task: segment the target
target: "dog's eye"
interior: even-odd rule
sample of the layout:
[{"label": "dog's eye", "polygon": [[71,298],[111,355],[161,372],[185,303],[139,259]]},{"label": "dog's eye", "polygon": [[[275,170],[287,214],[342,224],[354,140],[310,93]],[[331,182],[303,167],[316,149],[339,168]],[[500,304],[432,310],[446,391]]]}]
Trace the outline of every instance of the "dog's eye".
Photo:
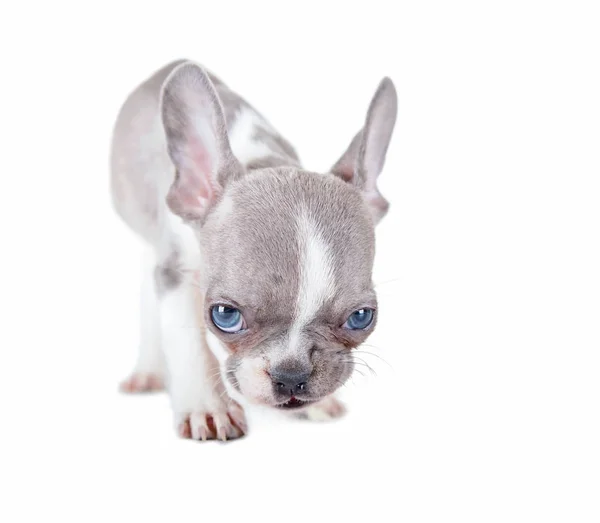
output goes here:
[{"label": "dog's eye", "polygon": [[346,322],[343,327],[352,330],[363,330],[369,327],[373,321],[373,317],[374,313],[373,309],[368,308],[364,308],[356,311],[351,314],[348,318]]},{"label": "dog's eye", "polygon": [[225,305],[218,305],[211,308],[211,317],[215,326],[224,332],[231,333],[239,332],[245,328],[244,318],[239,310]]}]

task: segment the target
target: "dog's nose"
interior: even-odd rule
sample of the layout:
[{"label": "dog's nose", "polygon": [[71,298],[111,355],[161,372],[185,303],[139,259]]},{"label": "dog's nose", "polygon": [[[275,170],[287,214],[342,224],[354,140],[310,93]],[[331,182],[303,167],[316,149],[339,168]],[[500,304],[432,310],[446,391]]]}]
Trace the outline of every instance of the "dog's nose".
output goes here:
[{"label": "dog's nose", "polygon": [[280,369],[277,369],[271,372],[271,377],[277,392],[294,395],[306,390],[307,382],[310,376],[310,372],[297,371]]}]

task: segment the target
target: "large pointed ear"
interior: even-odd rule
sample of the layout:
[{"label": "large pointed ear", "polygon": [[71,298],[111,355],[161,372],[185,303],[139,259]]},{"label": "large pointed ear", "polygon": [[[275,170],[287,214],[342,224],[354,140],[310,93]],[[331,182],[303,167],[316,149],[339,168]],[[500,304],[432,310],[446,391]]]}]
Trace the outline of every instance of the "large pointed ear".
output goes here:
[{"label": "large pointed ear", "polygon": [[243,173],[243,169],[231,151],[222,107],[215,89],[206,72],[194,63],[188,62],[175,68],[163,83],[161,102],[162,121],[166,134],[169,155],[175,166],[175,179],[167,195],[167,203],[173,212],[188,221],[202,220],[218,198],[228,180],[237,177]]},{"label": "large pointed ear", "polygon": [[380,221],[387,212],[389,204],[380,193],[377,187],[377,179],[383,168],[388,147],[392,136],[397,114],[397,95],[393,82],[386,76],[380,83],[369,107],[364,126],[355,136],[347,150],[332,168],[332,172],[361,190],[376,223]]}]

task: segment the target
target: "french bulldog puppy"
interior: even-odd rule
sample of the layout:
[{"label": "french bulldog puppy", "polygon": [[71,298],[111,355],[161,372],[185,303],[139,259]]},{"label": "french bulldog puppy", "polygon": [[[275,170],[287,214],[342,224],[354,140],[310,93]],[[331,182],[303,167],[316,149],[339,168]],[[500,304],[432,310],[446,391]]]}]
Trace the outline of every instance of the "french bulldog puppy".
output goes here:
[{"label": "french bulldog puppy", "polygon": [[383,78],[371,102],[364,125],[328,173],[320,174],[303,169],[294,148],[248,103],[214,75],[191,61],[176,61],[159,70],[133,91],[122,107],[114,129],[111,154],[111,190],[115,211],[149,248],[141,300],[141,341],[137,366],[120,388],[128,393],[167,389],[171,400],[176,430],[181,437],[201,440],[238,438],[247,432],[244,405],[257,404],[312,418],[335,418],[345,410],[333,395],[353,372],[352,351],[372,333],[377,320],[377,301],[372,282],[375,225],[383,218],[389,206],[376,187],[396,121],[397,95],[391,79]]}]

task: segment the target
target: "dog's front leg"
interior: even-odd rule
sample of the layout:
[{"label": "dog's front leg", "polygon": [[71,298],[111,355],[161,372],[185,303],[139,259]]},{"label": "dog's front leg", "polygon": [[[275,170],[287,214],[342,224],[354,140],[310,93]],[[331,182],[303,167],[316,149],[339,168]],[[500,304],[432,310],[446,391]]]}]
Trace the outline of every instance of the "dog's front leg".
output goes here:
[{"label": "dog's front leg", "polygon": [[197,440],[218,439],[224,440],[238,438],[246,432],[246,420],[242,408],[228,396],[222,381],[218,362],[208,347],[202,326],[202,319],[196,308],[197,291],[191,282],[185,281],[162,297],[160,310],[162,338],[168,373],[168,389],[171,400],[176,428],[180,436]]}]

